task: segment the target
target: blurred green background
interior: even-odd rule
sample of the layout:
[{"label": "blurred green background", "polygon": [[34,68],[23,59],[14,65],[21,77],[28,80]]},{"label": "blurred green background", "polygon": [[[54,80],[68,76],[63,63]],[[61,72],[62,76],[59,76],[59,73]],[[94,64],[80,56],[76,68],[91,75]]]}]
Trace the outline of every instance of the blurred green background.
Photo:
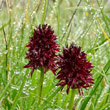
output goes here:
[{"label": "blurred green background", "polygon": [[[110,0],[79,0],[62,0],[47,0],[47,7],[45,11],[46,14],[45,19],[45,23],[50,24],[55,33],[58,37],[58,42],[61,49],[67,44],[70,45],[71,42],[73,42],[79,46],[81,46],[83,51],[87,52],[87,59],[93,63],[94,68],[92,72],[93,73],[94,83],[95,83],[92,88],[88,88],[87,90],[83,90],[84,94],[83,96],[75,95],[75,102],[76,110],[110,110],[110,69],[109,71],[110,63],[110,4]],[[40,72],[39,70],[34,71],[32,78],[29,74],[31,69],[24,69],[23,66],[28,62],[25,58],[27,50],[26,45],[29,41],[29,37],[31,37],[33,33],[33,29],[40,24],[41,24],[41,20],[44,13],[44,8],[45,0],[0,0],[0,110],[38,110],[36,104],[38,96],[38,88]],[[66,91],[66,86],[63,91],[59,92],[49,103],[49,100],[43,110],[68,110],[68,103],[70,98],[71,92],[67,96]],[[54,79],[55,77],[50,70],[45,74],[44,81],[43,96],[42,103],[47,99],[49,95],[55,91],[57,87],[54,87],[58,81]],[[68,26],[69,22],[71,24]],[[78,3],[80,3],[78,7]]]}]

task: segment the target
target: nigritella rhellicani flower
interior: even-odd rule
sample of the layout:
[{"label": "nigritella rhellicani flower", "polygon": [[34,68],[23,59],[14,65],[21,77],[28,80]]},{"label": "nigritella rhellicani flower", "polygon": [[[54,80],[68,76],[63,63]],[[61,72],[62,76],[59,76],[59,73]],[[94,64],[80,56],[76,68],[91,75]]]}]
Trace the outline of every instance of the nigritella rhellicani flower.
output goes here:
[{"label": "nigritella rhellicani flower", "polygon": [[91,62],[87,61],[87,57],[86,59],[87,54],[83,51],[81,51],[81,47],[77,47],[76,45],[72,43],[69,48],[67,45],[66,48],[63,48],[63,54],[59,54],[58,56],[57,67],[58,65],[57,70],[59,69],[59,71],[57,75],[56,79],[59,79],[59,82],[57,84],[58,87],[59,85],[63,87],[66,85],[67,85],[67,95],[68,93],[70,88],[73,89],[78,89],[80,95],[83,94],[82,88],[86,88],[91,86],[93,83],[94,85],[93,80],[91,72],[93,67]]},{"label": "nigritella rhellicani flower", "polygon": [[31,73],[31,77],[35,69],[37,69],[41,67],[45,68],[44,69],[44,74],[49,68],[55,75],[56,68],[56,64],[55,62],[57,59],[56,51],[57,52],[59,51],[59,47],[57,43],[57,37],[54,33],[54,32],[51,27],[50,25],[44,24],[43,25],[39,25],[35,30],[34,28],[33,36],[29,38],[31,39],[30,40],[27,46],[25,47],[28,47],[28,53],[27,51],[26,56],[27,54],[26,59],[29,59],[29,63],[24,66],[24,68],[30,68],[32,69]]}]

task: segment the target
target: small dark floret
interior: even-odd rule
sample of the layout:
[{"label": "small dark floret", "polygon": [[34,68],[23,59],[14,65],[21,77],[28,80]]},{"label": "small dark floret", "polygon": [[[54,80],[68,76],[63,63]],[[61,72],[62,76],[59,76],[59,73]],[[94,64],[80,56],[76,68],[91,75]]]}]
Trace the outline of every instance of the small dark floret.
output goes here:
[{"label": "small dark floret", "polygon": [[92,75],[91,72],[93,67],[91,63],[87,61],[86,56],[87,55],[83,52],[81,52],[81,47],[77,47],[76,45],[72,44],[71,43],[70,47],[66,46],[67,47],[63,49],[63,55],[59,54],[58,63],[57,61],[58,66],[58,70],[59,68],[60,70],[57,75],[57,79],[59,79],[59,81],[57,85],[57,86],[59,85],[65,87],[63,86],[67,85],[67,95],[71,86],[72,89],[77,89],[79,90],[79,94],[81,94],[81,91],[83,95],[83,93],[82,88],[86,88],[91,86],[92,83],[93,85],[93,78],[90,76]]},{"label": "small dark floret", "polygon": [[58,36],[54,35],[54,31],[50,28],[52,27],[44,24],[42,26],[40,25],[35,29],[34,30],[33,35],[30,39],[30,41],[28,45],[26,46],[29,48],[28,51],[26,58],[27,59],[29,59],[29,63],[28,64],[23,67],[25,68],[27,68],[31,67],[32,68],[31,75],[31,77],[35,69],[42,67],[44,67],[44,72],[48,71],[46,70],[48,69],[52,70],[52,71],[55,75],[56,67],[55,69],[56,65],[55,62],[57,58],[56,52],[59,51],[58,44],[56,43],[57,37]]}]

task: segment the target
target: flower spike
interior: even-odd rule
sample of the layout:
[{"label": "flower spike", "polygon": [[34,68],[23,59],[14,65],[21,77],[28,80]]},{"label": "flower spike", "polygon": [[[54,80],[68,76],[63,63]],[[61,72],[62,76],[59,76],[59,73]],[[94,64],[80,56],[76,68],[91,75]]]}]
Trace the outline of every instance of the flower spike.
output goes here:
[{"label": "flower spike", "polygon": [[36,29],[34,29],[33,35],[30,39],[30,40],[29,44],[27,46],[25,46],[29,48],[27,54],[26,59],[29,59],[29,63],[24,66],[24,68],[30,68],[28,67],[32,68],[31,75],[31,77],[35,69],[37,69],[41,67],[44,67],[44,73],[45,71],[46,73],[47,69],[53,70],[52,71],[55,75],[56,67],[55,69],[56,65],[55,62],[57,58],[56,52],[60,51],[59,50],[57,42],[56,44],[57,37],[58,36],[54,35],[54,31],[52,30],[50,25],[44,24],[43,25],[39,25]]},{"label": "flower spike", "polygon": [[61,70],[58,73],[56,78],[60,80],[59,81],[57,84],[58,87],[59,85],[65,87],[63,86],[67,85],[67,95],[69,92],[70,87],[72,89],[78,89],[80,95],[83,94],[82,88],[86,88],[91,86],[93,84],[93,80],[91,72],[93,67],[91,63],[88,61],[87,60],[86,55],[88,55],[84,52],[81,52],[81,47],[77,47],[76,45],[72,43],[69,48],[67,45],[66,48],[63,48],[63,55],[59,54],[58,57],[59,57],[57,62],[58,68],[56,68]]}]

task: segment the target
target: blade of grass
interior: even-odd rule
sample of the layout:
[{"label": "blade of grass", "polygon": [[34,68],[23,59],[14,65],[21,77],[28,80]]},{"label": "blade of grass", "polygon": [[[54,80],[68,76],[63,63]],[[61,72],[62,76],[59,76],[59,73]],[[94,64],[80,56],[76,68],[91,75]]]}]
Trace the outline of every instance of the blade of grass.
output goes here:
[{"label": "blade of grass", "polygon": [[[108,24],[107,21],[105,14],[103,10],[103,8],[100,8],[101,12],[103,17],[103,21],[104,21],[106,26],[109,33],[110,35],[110,29]],[[97,0],[97,3],[99,6],[100,7],[100,3],[99,0]]]},{"label": "blade of grass", "polygon": [[45,24],[44,23],[46,17],[46,13],[47,5],[48,0],[45,0],[44,8],[42,16],[41,24]]},{"label": "blade of grass", "polygon": [[[92,50],[97,51],[98,49],[98,47],[104,44],[109,38],[110,37],[106,36],[105,32],[104,35],[105,35],[107,39],[103,40],[100,44],[99,42],[99,45],[96,46],[95,49],[93,48],[87,50],[87,53],[94,51]],[[105,14],[104,13],[103,9],[101,9],[101,12],[103,16],[104,20],[102,21],[104,21],[106,26],[109,33],[110,35],[110,29],[106,19],[107,18]],[[98,0],[97,1],[97,2],[100,7],[100,4]]]},{"label": "blade of grass", "polygon": [[62,101],[61,107],[64,109],[65,108],[67,103],[68,103],[69,99],[69,95],[67,95],[65,99],[63,97],[63,103]]},{"label": "blade of grass", "polygon": [[59,87],[47,98],[48,99],[44,101],[44,103],[40,105],[39,110],[43,110],[43,109],[46,105],[47,104],[51,101],[54,96],[58,94],[58,93],[61,89],[63,87]]},{"label": "blade of grass", "polygon": [[99,44],[95,46],[95,49],[94,47],[87,50],[87,53],[92,53],[94,50],[94,52],[97,51],[99,47],[103,45],[107,40],[110,42],[110,39],[105,32],[99,20],[97,19],[101,29],[104,34],[106,39],[102,41],[101,40],[101,44],[100,42]]},{"label": "blade of grass", "polygon": [[[86,106],[91,98],[94,94],[100,84],[101,80],[102,82],[103,76],[99,76],[97,79],[97,80],[94,86],[90,92],[88,96],[88,97],[85,98],[81,106],[80,110],[85,110]],[[108,69],[109,71],[110,65],[110,59],[105,66],[104,69],[105,73],[107,73]]]},{"label": "blade of grass", "polygon": [[3,31],[5,43],[5,48],[6,52],[5,61],[5,67],[6,71],[5,69],[6,75],[5,73],[6,78],[5,76],[5,83],[6,81],[5,85],[7,83],[8,79],[8,73],[7,69],[8,59],[8,51],[7,53],[8,49],[7,40],[6,33],[3,27]]},{"label": "blade of grass", "polygon": [[0,100],[1,100],[8,89],[15,76],[17,74],[13,74],[13,75],[9,82],[6,86],[2,92],[0,96]]},{"label": "blade of grass", "polygon": [[110,22],[110,18],[106,15],[105,14],[106,19]]},{"label": "blade of grass", "polygon": [[[63,40],[69,27],[70,27],[70,25],[77,11],[77,8],[76,8],[71,17],[71,19],[70,19],[66,29],[66,32],[64,33],[62,39],[61,37],[61,42]],[[79,0],[78,4],[77,5],[78,8],[79,6],[80,5],[82,0]]]},{"label": "blade of grass", "polygon": [[110,40],[103,28],[98,18],[97,19],[97,20],[101,29],[104,34],[106,39],[110,42]]},{"label": "blade of grass", "polygon": [[110,103],[108,103],[104,105],[103,106],[100,110],[103,110],[110,105]]},{"label": "blade of grass", "polygon": [[11,107],[11,110],[14,110],[18,100],[22,92],[23,88],[25,84],[26,78],[26,76],[28,72],[28,70],[26,70],[26,73],[23,77],[22,83],[18,91],[18,92],[15,97],[13,103]]},{"label": "blade of grass", "polygon": [[94,105],[95,106],[96,106],[99,98],[100,98],[100,94],[102,94],[104,87],[104,85],[102,85],[100,91],[99,93],[98,91],[98,93],[95,100]]},{"label": "blade of grass", "polygon": [[0,27],[0,31],[4,30],[2,29],[5,28],[7,25],[8,27],[9,21],[5,24],[4,24]]},{"label": "blade of grass", "polygon": [[96,110],[104,110],[102,108],[105,106],[102,106],[107,104],[105,103],[107,98],[107,96],[104,97],[103,95],[104,98],[97,106]]},{"label": "blade of grass", "polygon": [[[24,19],[22,26],[21,24],[21,26],[18,30],[16,34],[14,35],[13,39],[9,45],[10,48],[12,45],[12,41],[13,43],[15,39],[22,29],[26,23]],[[40,6],[42,2],[42,0],[39,0],[39,1],[36,6],[32,11],[29,16],[29,18],[32,16],[34,11],[38,12]]]}]

